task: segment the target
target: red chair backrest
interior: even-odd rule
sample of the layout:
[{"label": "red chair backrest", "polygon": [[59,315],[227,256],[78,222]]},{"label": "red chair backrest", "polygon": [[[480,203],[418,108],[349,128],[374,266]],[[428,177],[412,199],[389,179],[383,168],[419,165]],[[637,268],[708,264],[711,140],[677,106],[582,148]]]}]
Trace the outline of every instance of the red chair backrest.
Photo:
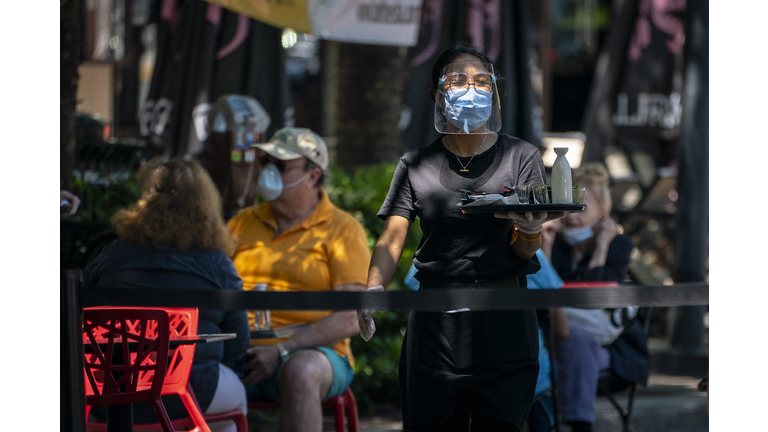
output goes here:
[{"label": "red chair backrest", "polygon": [[[158,400],[161,393],[167,368],[169,348],[169,331],[159,331],[155,329],[169,329],[169,316],[164,310],[155,310],[119,308],[84,309],[83,320],[84,343],[90,346],[93,353],[86,353],[84,365],[85,373],[86,401],[87,405],[104,405],[130,403],[147,400]],[[135,349],[129,348],[129,343],[136,343]],[[99,343],[107,344],[103,349]]]},{"label": "red chair backrest", "polygon": [[[179,346],[170,350],[171,356],[168,362],[162,390],[163,395],[178,393],[186,389],[194,357],[195,344],[188,344]],[[155,310],[164,311],[168,314],[169,322],[170,337],[179,336],[192,336],[197,335],[198,321],[198,308],[166,308],[144,307],[126,307],[122,309],[143,310]],[[157,327],[151,326],[149,330],[151,335],[156,333]],[[110,309],[110,307],[96,307],[90,309]]]},{"label": "red chair backrest", "polygon": [[[195,348],[195,344],[179,345],[174,349],[172,357],[169,362],[162,391],[162,394],[176,394],[187,388],[190,373],[194,357]],[[169,324],[171,332],[171,336],[192,336],[197,335],[198,321],[198,308],[163,308],[169,315]]]}]

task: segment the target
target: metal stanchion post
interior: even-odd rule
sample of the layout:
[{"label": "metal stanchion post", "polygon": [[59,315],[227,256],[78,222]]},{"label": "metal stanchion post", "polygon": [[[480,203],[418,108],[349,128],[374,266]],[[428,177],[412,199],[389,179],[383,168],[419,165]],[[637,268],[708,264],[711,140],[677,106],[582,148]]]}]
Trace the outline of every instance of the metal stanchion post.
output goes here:
[{"label": "metal stanchion post", "polygon": [[81,270],[66,270],[61,272],[61,308],[60,327],[61,343],[60,360],[61,373],[60,402],[61,406],[60,419],[60,430],[77,432],[86,430],[85,423],[85,394],[83,376],[82,316],[81,312],[80,293]]},{"label": "metal stanchion post", "polygon": [[[679,199],[677,205],[677,226],[675,242],[676,252],[674,276],[675,282],[705,282],[708,244],[709,182],[708,90],[709,86],[708,66],[709,58],[708,18],[709,10],[707,1],[689,3],[686,9],[685,78],[682,100],[684,107],[681,122],[678,183]],[[661,359],[666,366],[680,366],[668,371],[683,374],[692,372],[703,377],[708,371],[709,351],[704,345],[705,329],[703,319],[706,308],[702,306],[679,307],[671,343],[669,358]]]}]

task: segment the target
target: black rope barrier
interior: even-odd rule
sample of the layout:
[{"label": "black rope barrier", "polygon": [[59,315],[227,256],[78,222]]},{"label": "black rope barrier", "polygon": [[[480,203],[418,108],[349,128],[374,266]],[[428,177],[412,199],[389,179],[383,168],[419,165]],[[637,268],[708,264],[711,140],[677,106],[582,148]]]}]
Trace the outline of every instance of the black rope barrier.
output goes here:
[{"label": "black rope barrier", "polygon": [[682,284],[655,286],[627,285],[619,287],[552,289],[538,290],[494,288],[490,289],[434,289],[415,291],[361,292],[283,292],[221,291],[181,289],[164,290],[150,289],[112,289],[82,290],[82,303],[84,307],[104,305],[125,306],[192,307],[223,310],[263,309],[278,310],[351,310],[368,309],[398,311],[406,310],[443,311],[467,308],[474,310],[510,310],[528,308],[543,309],[553,307],[600,308],[621,307],[629,305],[646,306],[685,306],[708,305],[708,283],[686,283]]}]

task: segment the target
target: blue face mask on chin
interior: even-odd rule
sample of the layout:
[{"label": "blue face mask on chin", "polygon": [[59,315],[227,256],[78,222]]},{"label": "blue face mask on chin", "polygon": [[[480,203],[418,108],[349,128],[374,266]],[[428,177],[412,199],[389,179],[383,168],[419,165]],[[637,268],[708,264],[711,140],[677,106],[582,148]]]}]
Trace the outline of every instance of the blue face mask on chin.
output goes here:
[{"label": "blue face mask on chin", "polygon": [[563,239],[567,244],[572,245],[579,244],[589,239],[595,235],[591,226],[575,229],[566,229],[562,231]]},{"label": "blue face mask on chin", "polygon": [[492,110],[492,93],[478,92],[472,86],[467,92],[461,95],[456,95],[451,89],[444,94],[445,105],[445,116],[447,120],[457,128],[462,130],[466,133],[476,130],[486,123],[490,117]]},{"label": "blue face mask on chin", "polygon": [[586,241],[594,236],[594,232],[593,227],[600,221],[598,220],[592,224],[581,228],[571,229],[567,229],[563,228],[562,233],[563,238],[566,243],[570,245],[580,244]]}]

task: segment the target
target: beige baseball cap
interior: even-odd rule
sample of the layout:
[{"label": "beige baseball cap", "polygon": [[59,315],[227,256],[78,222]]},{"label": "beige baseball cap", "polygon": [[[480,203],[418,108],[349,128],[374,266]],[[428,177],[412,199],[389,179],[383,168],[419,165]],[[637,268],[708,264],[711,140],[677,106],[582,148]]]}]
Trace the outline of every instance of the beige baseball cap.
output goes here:
[{"label": "beige baseball cap", "polygon": [[252,146],[260,149],[279,160],[290,160],[304,157],[316,164],[325,172],[328,166],[328,152],[327,147],[323,139],[309,129],[301,128],[286,127],[277,131],[267,143],[253,144]]}]

